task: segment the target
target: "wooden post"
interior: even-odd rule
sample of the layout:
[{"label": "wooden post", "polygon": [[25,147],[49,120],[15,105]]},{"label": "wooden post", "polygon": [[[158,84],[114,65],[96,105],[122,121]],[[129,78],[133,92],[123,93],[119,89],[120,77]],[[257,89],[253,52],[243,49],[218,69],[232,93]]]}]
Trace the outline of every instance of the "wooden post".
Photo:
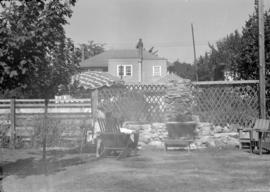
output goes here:
[{"label": "wooden post", "polygon": [[13,97],[10,101],[10,110],[11,120],[10,135],[10,148],[15,148],[15,142],[16,126],[16,99],[14,98]]},{"label": "wooden post", "polygon": [[91,94],[91,110],[93,122],[92,123],[92,124],[94,128],[94,124],[97,116],[98,100],[98,90],[96,89],[92,91]]},{"label": "wooden post", "polygon": [[47,137],[48,121],[47,122],[48,116],[48,105],[49,99],[45,99],[45,104],[44,108],[45,106],[44,113],[44,117],[42,131],[42,138],[43,142],[42,140],[43,148],[43,160],[45,163],[46,159],[46,151]]},{"label": "wooden post", "polygon": [[259,66],[260,92],[260,117],[264,119],[266,118],[266,109],[265,82],[265,45],[264,26],[264,15],[263,0],[258,0],[258,10],[259,28]]}]

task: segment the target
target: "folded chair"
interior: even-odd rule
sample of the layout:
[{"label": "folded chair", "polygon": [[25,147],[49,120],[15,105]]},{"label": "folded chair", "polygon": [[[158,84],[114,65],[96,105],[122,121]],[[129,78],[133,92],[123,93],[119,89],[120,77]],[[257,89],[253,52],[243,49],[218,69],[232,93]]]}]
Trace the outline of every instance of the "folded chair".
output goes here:
[{"label": "folded chair", "polygon": [[133,142],[131,139],[131,134],[121,133],[120,129],[122,124],[115,118],[108,118],[104,119],[98,118],[97,120],[100,127],[100,131],[101,131],[98,137],[97,136],[97,141],[96,156],[99,158],[110,155],[114,154],[118,154],[118,159],[124,158],[129,155],[131,151],[137,149],[138,139],[138,137],[135,137]]}]

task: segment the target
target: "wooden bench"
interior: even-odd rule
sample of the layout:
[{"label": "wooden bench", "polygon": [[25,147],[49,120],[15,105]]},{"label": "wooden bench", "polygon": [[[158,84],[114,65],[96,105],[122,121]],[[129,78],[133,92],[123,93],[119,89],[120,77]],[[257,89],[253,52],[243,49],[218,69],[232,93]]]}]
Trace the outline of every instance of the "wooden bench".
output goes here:
[{"label": "wooden bench", "polygon": [[187,148],[189,152],[190,150],[190,145],[193,141],[194,140],[182,139],[165,139],[164,142],[165,151],[169,150],[167,149],[171,147],[176,147],[181,149],[185,149]]},{"label": "wooden bench", "polygon": [[195,135],[196,122],[190,121],[192,122],[170,122],[166,124],[166,127],[168,131],[168,138],[165,139],[164,142],[165,151],[169,151],[167,150],[172,147],[182,149],[188,149],[189,152],[190,148],[190,144],[194,141]]}]

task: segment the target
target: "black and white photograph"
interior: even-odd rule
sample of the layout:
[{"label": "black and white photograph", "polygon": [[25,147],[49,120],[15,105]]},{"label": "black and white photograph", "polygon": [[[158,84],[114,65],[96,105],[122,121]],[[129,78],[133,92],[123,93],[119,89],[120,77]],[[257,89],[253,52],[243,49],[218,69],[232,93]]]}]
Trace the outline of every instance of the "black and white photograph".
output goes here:
[{"label": "black and white photograph", "polygon": [[0,0],[0,192],[270,192],[270,0]]}]

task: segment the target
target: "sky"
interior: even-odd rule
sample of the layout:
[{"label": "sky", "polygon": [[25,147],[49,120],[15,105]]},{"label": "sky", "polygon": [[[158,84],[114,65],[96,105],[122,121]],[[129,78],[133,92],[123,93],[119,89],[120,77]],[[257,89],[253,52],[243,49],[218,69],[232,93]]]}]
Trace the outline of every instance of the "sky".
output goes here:
[{"label": "sky", "polygon": [[[66,32],[67,36],[72,38],[76,44],[85,43],[92,40],[97,43],[105,43],[105,49],[131,49],[135,48],[139,38],[143,38],[144,48],[149,49],[153,46],[158,51],[158,55],[167,59],[171,62],[177,61],[192,63],[194,59],[191,28],[191,22],[194,27],[194,33],[197,57],[204,54],[208,50],[208,43],[214,43],[235,30],[241,31],[247,20],[254,10],[254,0],[78,0],[73,10],[73,15],[66,27]],[[264,0],[265,9],[270,9],[270,0]]]}]

